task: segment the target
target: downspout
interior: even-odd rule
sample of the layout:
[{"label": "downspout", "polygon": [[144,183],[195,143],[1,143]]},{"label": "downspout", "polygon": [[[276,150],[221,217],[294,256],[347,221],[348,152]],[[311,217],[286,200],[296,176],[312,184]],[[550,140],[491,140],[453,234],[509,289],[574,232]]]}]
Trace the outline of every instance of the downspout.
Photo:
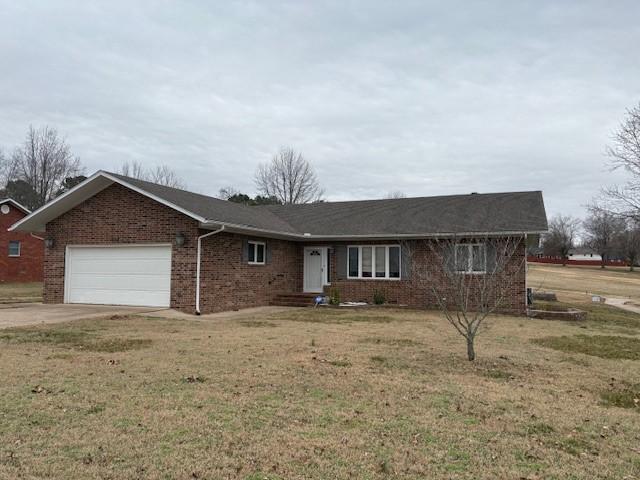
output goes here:
[{"label": "downspout", "polygon": [[525,266],[525,310],[527,311],[529,310],[528,297],[528,257],[527,259],[528,251],[528,238],[527,233],[524,233],[524,242],[525,250],[524,254],[525,258],[524,260]]},{"label": "downspout", "polygon": [[212,236],[221,232],[225,229],[224,225],[217,230],[208,233],[200,236],[197,239],[197,255],[196,278],[196,315],[200,315],[200,283],[201,261],[201,240],[207,237]]}]

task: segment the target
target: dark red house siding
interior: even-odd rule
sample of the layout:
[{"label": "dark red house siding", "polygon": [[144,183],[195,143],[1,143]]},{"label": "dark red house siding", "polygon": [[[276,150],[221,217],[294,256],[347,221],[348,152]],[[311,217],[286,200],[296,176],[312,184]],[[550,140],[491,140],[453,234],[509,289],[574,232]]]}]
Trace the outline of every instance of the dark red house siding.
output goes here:
[{"label": "dark red house siding", "polygon": [[[7,229],[15,223],[25,217],[26,213],[9,203],[5,203],[9,208],[9,212],[5,214],[0,213],[0,282],[38,282],[43,280],[43,262],[44,248],[43,241],[34,237],[28,233],[18,232],[9,232]],[[21,245],[20,257],[9,257],[9,241],[20,241]]]}]

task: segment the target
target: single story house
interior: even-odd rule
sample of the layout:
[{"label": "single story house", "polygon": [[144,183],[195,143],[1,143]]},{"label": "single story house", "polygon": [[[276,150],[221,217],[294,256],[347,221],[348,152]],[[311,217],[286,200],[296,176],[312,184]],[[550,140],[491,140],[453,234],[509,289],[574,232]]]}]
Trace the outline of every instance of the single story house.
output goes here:
[{"label": "single story house", "polygon": [[570,260],[581,261],[591,261],[595,263],[601,263],[602,259],[601,255],[597,253],[593,250],[589,248],[582,247],[575,248],[569,249],[568,253],[568,257]]},{"label": "single story house", "polygon": [[[508,308],[522,313],[526,308],[526,261],[527,236],[537,236],[548,229],[541,192],[500,193],[268,206],[248,206],[101,171],[15,224],[12,231],[38,232],[45,238],[44,299],[47,303],[91,303],[169,307],[191,313],[207,313],[290,301],[297,295],[314,295],[332,290],[339,292],[342,301],[372,301],[374,293],[381,292],[388,302],[420,307],[434,306],[427,290],[416,285],[411,256],[405,254],[406,246],[436,238],[459,237],[463,249],[482,236],[517,238],[519,246],[514,265],[508,272]],[[470,261],[468,274],[479,274],[478,266]]]},{"label": "single story house", "polygon": [[0,199],[0,283],[29,282],[40,282],[43,278],[43,264],[44,250],[43,239],[26,232],[9,231],[10,226],[27,216],[30,212],[27,208],[11,198]]}]

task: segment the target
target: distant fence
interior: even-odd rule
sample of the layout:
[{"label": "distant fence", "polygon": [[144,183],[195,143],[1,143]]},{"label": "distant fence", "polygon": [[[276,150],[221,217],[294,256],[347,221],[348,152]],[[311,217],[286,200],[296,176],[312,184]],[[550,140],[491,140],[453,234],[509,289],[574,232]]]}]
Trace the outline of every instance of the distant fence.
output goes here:
[{"label": "distant fence", "polygon": [[[565,260],[561,257],[551,256],[542,256],[540,257],[531,255],[527,257],[527,261],[531,263],[561,264],[584,266],[599,266],[603,263],[599,260],[570,260],[572,259]],[[605,260],[605,266],[624,267],[628,266],[628,262],[621,260]]]}]

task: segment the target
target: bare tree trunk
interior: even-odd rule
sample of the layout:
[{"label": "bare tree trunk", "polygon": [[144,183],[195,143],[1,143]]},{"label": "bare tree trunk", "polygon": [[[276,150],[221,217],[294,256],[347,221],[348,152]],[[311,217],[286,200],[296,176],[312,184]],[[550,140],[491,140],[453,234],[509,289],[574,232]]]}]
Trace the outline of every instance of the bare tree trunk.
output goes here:
[{"label": "bare tree trunk", "polygon": [[474,339],[469,337],[467,337],[467,352],[468,360],[470,361],[474,361],[475,359]]}]

